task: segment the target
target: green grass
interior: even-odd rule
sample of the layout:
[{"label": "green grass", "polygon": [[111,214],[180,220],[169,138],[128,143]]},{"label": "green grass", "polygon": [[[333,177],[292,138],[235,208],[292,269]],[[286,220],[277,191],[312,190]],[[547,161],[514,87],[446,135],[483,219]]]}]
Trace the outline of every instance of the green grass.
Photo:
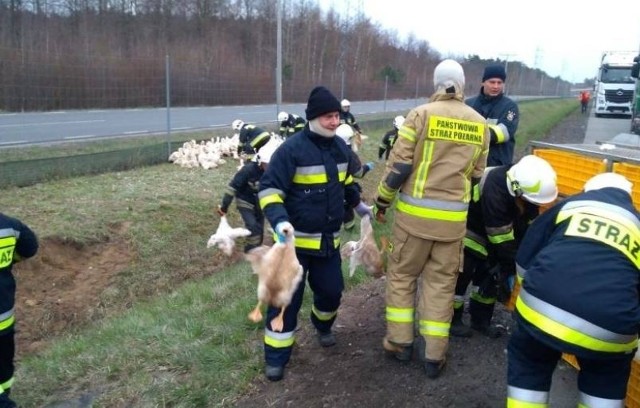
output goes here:
[{"label": "green grass", "polygon": [[[49,347],[37,354],[24,356],[18,364],[13,395],[22,407],[40,407],[58,401],[88,396],[96,407],[129,406],[143,407],[162,406],[185,407],[231,406],[236,396],[248,390],[252,379],[262,371],[262,326],[248,322],[246,315],[254,305],[256,281],[245,261],[223,268],[212,263],[214,249],[206,249],[206,241],[217,225],[213,210],[220,201],[222,189],[234,173],[236,164],[230,162],[217,170],[185,169],[166,164],[124,172],[82,177],[25,187],[7,189],[0,197],[0,207],[4,213],[21,218],[36,230],[40,237],[61,237],[69,242],[84,245],[108,240],[114,233],[114,226],[127,225],[124,234],[135,257],[129,267],[117,276],[111,288],[103,293],[100,302],[102,312],[95,323],[87,323],[52,341]],[[517,137],[523,139],[518,146],[523,149],[524,140],[541,139],[545,131],[579,106],[574,100],[520,103],[522,117]],[[386,129],[369,129],[363,124],[369,137],[361,154],[362,161],[376,161],[378,143]],[[379,165],[361,181],[366,199],[370,201],[384,169]],[[368,280],[361,270],[352,278],[346,278],[347,290]],[[393,215],[391,211],[388,224],[376,226],[376,235],[388,235]],[[301,316],[308,316],[309,292]],[[237,211],[230,214],[232,223],[240,223]],[[343,241],[357,238],[357,233],[343,235]]]}]

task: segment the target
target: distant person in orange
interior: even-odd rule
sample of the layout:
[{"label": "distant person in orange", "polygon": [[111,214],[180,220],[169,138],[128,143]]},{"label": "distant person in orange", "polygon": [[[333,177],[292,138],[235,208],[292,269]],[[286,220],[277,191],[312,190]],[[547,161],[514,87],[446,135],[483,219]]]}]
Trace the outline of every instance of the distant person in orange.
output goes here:
[{"label": "distant person in orange", "polygon": [[585,90],[584,90],[580,92],[581,112],[586,114],[590,99],[590,95],[589,91]]}]

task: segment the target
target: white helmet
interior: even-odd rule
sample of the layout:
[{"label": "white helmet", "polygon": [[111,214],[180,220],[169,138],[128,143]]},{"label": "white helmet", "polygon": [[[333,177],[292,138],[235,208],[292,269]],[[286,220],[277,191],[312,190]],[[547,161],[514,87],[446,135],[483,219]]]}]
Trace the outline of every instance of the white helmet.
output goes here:
[{"label": "white helmet", "polygon": [[273,154],[280,145],[283,142],[274,138],[270,138],[268,142],[263,145],[258,151],[256,156],[258,163],[264,163],[268,164],[270,161]]},{"label": "white helmet", "polygon": [[507,171],[507,186],[512,196],[521,197],[527,201],[537,205],[552,203],[558,197],[557,178],[556,173],[549,163],[545,160],[535,155],[527,155],[522,158]]},{"label": "white helmet", "polygon": [[453,86],[455,89],[456,93],[463,93],[465,85],[465,78],[462,66],[454,60],[450,59],[446,59],[439,63],[436,67],[433,74],[434,86],[436,90],[449,88]]},{"label": "white helmet", "polygon": [[345,141],[347,145],[351,145],[351,140],[354,135],[354,133],[353,129],[350,125],[346,124],[341,124],[336,130],[336,135]]},{"label": "white helmet", "polygon": [[233,130],[239,131],[244,126],[244,122],[242,120],[238,119],[237,119],[233,121],[231,126]]},{"label": "white helmet", "polygon": [[622,175],[615,173],[610,172],[606,172],[594,176],[587,181],[584,186],[584,191],[586,192],[603,188],[609,187],[621,189],[627,193],[631,194],[633,186],[631,182],[627,178]]},{"label": "white helmet", "polygon": [[398,116],[396,116],[393,121],[393,125],[396,129],[400,129],[400,128],[403,124],[405,119],[404,116],[400,115]]},{"label": "white helmet", "polygon": [[350,107],[351,105],[349,100],[345,99],[343,99],[340,103],[343,108],[346,107]]},{"label": "white helmet", "polygon": [[278,119],[279,122],[282,122],[288,119],[289,115],[287,112],[283,111],[281,111],[278,115],[277,119]]}]

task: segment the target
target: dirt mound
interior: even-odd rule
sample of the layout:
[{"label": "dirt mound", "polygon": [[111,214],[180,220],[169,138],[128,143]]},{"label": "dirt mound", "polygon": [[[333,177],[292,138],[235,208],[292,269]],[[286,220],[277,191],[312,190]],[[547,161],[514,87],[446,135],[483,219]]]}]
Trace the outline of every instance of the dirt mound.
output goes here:
[{"label": "dirt mound", "polygon": [[39,252],[33,259],[15,265],[14,272],[17,282],[16,312],[17,320],[17,351],[18,355],[37,351],[44,346],[49,338],[90,321],[100,309],[99,295],[111,285],[114,276],[128,266],[132,258],[131,248],[121,236],[128,228],[125,224],[113,227],[114,235],[106,242],[84,245],[58,237],[48,237],[41,239]]}]

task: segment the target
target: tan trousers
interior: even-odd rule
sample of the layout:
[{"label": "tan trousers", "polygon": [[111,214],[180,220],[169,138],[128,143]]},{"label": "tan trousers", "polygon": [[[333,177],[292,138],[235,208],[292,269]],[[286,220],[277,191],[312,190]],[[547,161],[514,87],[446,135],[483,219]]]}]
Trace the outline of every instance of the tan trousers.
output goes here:
[{"label": "tan trousers", "polygon": [[448,346],[450,324],[453,312],[454,293],[461,260],[462,239],[451,242],[432,241],[412,236],[396,224],[393,228],[391,244],[389,251],[387,270],[386,299],[387,340],[399,345],[409,345],[413,343],[416,311],[415,306],[417,297],[417,312],[419,333],[425,338],[426,346],[425,357],[430,360],[440,361],[445,358]]}]

